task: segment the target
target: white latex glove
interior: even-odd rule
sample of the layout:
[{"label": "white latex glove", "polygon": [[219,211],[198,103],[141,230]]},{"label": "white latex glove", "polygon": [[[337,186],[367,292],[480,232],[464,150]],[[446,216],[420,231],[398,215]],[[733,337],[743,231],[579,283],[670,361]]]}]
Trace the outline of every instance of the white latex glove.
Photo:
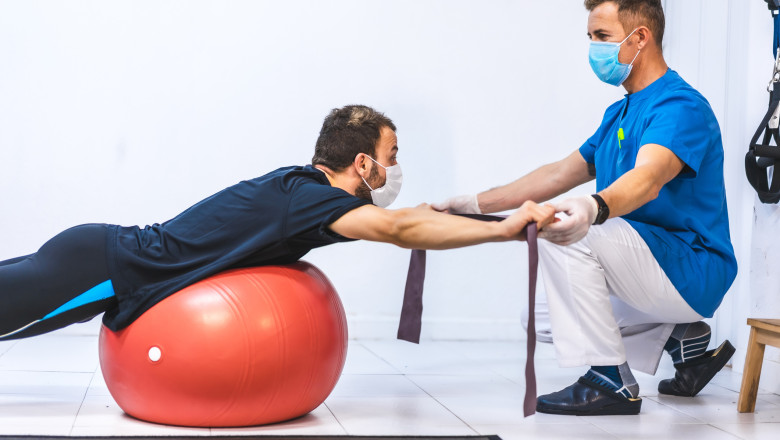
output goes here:
[{"label": "white latex glove", "polygon": [[594,222],[598,212],[598,205],[595,199],[590,196],[582,196],[584,197],[569,198],[553,206],[557,212],[562,212],[568,215],[562,218],[558,221],[550,224],[541,230],[539,236],[559,245],[568,245],[576,242],[582,239],[587,233],[590,227]]},{"label": "white latex glove", "polygon": [[446,211],[453,214],[482,214],[478,204],[477,194],[471,194],[467,195],[462,195],[449,198],[442,202],[430,204],[432,208],[437,211]]}]

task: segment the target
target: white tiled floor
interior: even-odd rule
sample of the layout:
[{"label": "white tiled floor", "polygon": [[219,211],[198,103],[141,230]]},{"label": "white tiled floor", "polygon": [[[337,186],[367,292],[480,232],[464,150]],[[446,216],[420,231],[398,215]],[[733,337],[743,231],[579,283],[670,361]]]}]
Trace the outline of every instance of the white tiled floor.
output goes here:
[{"label": "white tiled floor", "polygon": [[[659,378],[671,377],[673,369],[666,359],[656,377],[637,374],[644,402],[639,416],[571,417],[540,414],[527,418],[522,417],[524,342],[424,342],[418,345],[393,340],[375,341],[350,341],[347,363],[340,381],[325,403],[308,415],[293,421],[270,426],[233,429],[208,429],[169,427],[139,421],[124,415],[109,394],[99,370],[96,333],[67,331],[20,341],[0,343],[0,435],[59,435],[70,436],[115,435],[454,435],[498,434],[504,440],[526,438],[551,439],[736,439],[780,439],[780,396],[761,390],[755,414],[738,414],[736,408],[740,376],[726,369],[697,398],[678,398],[658,395],[656,388]],[[551,344],[538,344],[536,361],[539,393],[553,392],[572,383],[583,371],[557,368]],[[94,322],[84,328],[98,328]]]}]

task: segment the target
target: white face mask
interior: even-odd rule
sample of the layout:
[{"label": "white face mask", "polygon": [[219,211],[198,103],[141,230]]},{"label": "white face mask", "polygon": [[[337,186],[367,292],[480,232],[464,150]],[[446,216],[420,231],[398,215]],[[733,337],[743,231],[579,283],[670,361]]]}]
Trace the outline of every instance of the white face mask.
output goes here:
[{"label": "white face mask", "polygon": [[370,186],[365,179],[361,177],[368,188],[369,188],[373,203],[378,207],[385,208],[391,204],[396,198],[400,191],[403,181],[403,177],[400,165],[397,164],[386,168],[370,156],[366,155],[379,166],[386,170],[386,181],[383,186],[375,189]]}]

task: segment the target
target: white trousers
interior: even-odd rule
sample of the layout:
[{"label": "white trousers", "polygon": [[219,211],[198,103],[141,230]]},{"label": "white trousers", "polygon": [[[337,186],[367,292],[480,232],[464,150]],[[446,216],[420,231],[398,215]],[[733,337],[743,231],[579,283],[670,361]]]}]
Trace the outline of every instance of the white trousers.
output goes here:
[{"label": "white trousers", "polygon": [[570,246],[560,246],[541,239],[539,243],[540,266],[548,298],[553,337],[559,364],[563,367],[617,365],[627,361],[631,368],[654,375],[666,344],[675,324],[695,322],[704,319],[688,305],[665,274],[640,235],[622,218],[613,218],[601,225],[591,227],[585,238]]}]

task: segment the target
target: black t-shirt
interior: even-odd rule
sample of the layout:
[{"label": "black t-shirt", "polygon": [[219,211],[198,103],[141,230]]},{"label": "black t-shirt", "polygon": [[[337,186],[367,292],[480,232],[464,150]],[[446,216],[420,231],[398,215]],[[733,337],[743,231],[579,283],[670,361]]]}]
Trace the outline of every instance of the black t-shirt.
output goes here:
[{"label": "black t-shirt", "polygon": [[128,325],[156,303],[187,286],[224,270],[243,267],[294,263],[313,248],[350,240],[332,231],[327,227],[350,210],[371,203],[330,185],[324,173],[311,166],[284,167],[260,177],[238,183],[196,204],[169,221],[141,228],[113,226],[109,238],[108,254],[110,274],[119,306],[105,313],[103,323],[114,331]]}]

